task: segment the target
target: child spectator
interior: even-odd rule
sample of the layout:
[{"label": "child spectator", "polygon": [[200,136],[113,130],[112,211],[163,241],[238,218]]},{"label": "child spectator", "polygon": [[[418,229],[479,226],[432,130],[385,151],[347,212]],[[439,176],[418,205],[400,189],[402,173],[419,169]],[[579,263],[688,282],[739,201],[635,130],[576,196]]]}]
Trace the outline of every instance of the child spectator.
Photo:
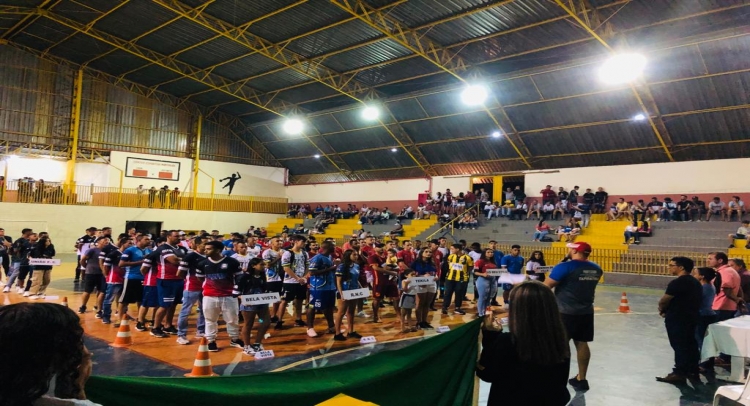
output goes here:
[{"label": "child spectator", "polygon": [[[263,350],[262,341],[270,324],[269,304],[251,305],[243,305],[239,306],[244,321],[244,325],[241,332],[244,343],[249,343],[244,346],[243,353],[246,355],[253,355]],[[235,281],[239,295],[248,295],[259,294],[268,292],[266,274],[264,267],[264,263],[262,258],[252,258],[249,262],[247,267],[241,274],[236,276]],[[254,344],[250,344],[251,332],[256,316],[259,318],[260,325],[257,332]]]},{"label": "child spectator", "polygon": [[[702,348],[704,338],[708,326],[716,321],[716,312],[711,308],[714,300],[716,291],[713,283],[716,273],[714,269],[707,267],[702,267],[693,269],[692,275],[701,283],[702,291],[702,295],[701,304],[699,312],[700,317],[696,329],[696,339],[698,344],[698,348]],[[708,371],[703,370],[704,373]]]},{"label": "child spectator", "polygon": [[506,200],[504,205],[500,208],[500,216],[510,218],[512,214],[513,209],[515,208],[515,204],[510,200]]},{"label": "child spectator", "polygon": [[416,297],[418,289],[418,286],[411,285],[409,278],[415,275],[415,271],[411,269],[406,269],[403,273],[403,279],[401,285],[402,291],[399,306],[401,310],[400,321],[402,333],[414,332],[418,331],[418,327],[416,325],[412,325],[412,311],[416,306]]},{"label": "child spectator", "polygon": [[747,240],[745,248],[750,248],[750,221],[745,220],[737,230],[735,234],[729,234],[728,237],[730,243],[728,248],[734,248],[734,240],[736,239]]},{"label": "child spectator", "polygon": [[624,234],[624,243],[622,244],[629,245],[630,243],[630,239],[632,238],[635,244],[640,244],[639,232],[638,231],[637,221],[635,221],[631,224],[628,224],[625,229]]}]

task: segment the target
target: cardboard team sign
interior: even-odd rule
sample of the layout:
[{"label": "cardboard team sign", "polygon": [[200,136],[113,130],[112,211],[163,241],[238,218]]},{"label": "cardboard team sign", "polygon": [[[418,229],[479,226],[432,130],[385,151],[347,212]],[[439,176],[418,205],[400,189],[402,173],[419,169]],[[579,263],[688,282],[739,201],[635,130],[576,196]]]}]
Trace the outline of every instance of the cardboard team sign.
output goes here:
[{"label": "cardboard team sign", "polygon": [[429,276],[422,276],[418,277],[414,277],[408,278],[410,286],[422,286],[431,285],[435,283],[434,278],[435,277]]},{"label": "cardboard team sign", "polygon": [[270,292],[272,293],[267,293],[247,295],[240,295],[242,305],[250,306],[255,305],[273,304],[280,301],[280,297],[279,293],[275,292]]},{"label": "cardboard team sign", "polygon": [[350,300],[363,299],[369,297],[371,293],[367,287],[362,289],[348,290],[342,292],[343,300]]},{"label": "cardboard team sign", "polygon": [[32,258],[28,260],[30,265],[53,266],[58,266],[62,263],[60,259],[37,258],[36,258]]}]

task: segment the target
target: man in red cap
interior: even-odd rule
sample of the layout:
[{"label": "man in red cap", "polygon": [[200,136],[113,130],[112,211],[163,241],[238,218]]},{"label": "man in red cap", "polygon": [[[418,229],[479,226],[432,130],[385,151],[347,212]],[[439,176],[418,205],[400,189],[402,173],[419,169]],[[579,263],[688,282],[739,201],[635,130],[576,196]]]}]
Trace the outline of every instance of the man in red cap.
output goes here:
[{"label": "man in red cap", "polygon": [[568,338],[573,340],[576,348],[579,373],[568,381],[577,390],[584,391],[590,389],[586,376],[591,354],[588,343],[594,340],[594,309],[593,305],[596,287],[603,273],[602,269],[595,263],[587,260],[593,249],[587,242],[574,242],[567,244],[570,260],[556,265],[544,283],[551,288],[554,288],[563,323],[566,329]]}]

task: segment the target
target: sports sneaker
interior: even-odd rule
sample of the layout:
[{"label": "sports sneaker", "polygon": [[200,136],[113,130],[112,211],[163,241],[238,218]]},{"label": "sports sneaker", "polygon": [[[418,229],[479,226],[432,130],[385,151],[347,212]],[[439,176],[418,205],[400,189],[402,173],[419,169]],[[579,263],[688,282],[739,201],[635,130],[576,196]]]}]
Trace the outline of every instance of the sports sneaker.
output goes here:
[{"label": "sports sneaker", "polygon": [[275,326],[274,329],[277,330],[282,330],[283,326],[281,325],[283,325],[283,321],[278,321]]},{"label": "sports sneaker", "polygon": [[347,338],[353,338],[360,339],[363,337],[357,333],[358,332],[352,331],[347,336]]},{"label": "sports sneaker", "polygon": [[167,334],[163,332],[161,328],[156,327],[151,329],[150,335],[159,338],[167,338],[168,336]]},{"label": "sports sneaker", "polygon": [[253,350],[257,353],[258,352],[264,351],[264,346],[263,348],[262,344],[252,344],[251,346]]},{"label": "sports sneaker", "polygon": [[36,295],[33,295],[29,296],[30,301],[31,300],[36,300],[41,299],[44,297],[42,296]]},{"label": "sports sneaker", "polygon": [[231,347],[240,348],[244,348],[245,346],[244,342],[240,339],[239,338],[235,339],[231,339],[230,341],[230,345]]},{"label": "sports sneaker", "polygon": [[307,331],[307,335],[312,338],[318,337],[318,335],[313,328],[308,328]]},{"label": "sports sneaker", "polygon": [[102,323],[105,324],[111,324],[111,320],[106,318],[102,318]]},{"label": "sports sneaker", "polygon": [[208,343],[208,351],[211,352],[218,352],[219,350],[217,345],[215,341],[212,341]]},{"label": "sports sneaker", "polygon": [[442,312],[443,315],[448,315],[448,311],[445,309],[443,309]]},{"label": "sports sneaker", "polygon": [[277,323],[279,320],[280,319],[276,316],[274,316],[270,318],[270,322],[273,323]]},{"label": "sports sneaker", "polygon": [[181,345],[186,345],[190,344],[190,342],[186,337],[182,336],[178,336],[176,342]]},{"label": "sports sneaker", "polygon": [[141,322],[137,322],[135,328],[137,331],[141,331],[142,332],[147,330],[146,326],[142,323]]},{"label": "sports sneaker", "polygon": [[205,337],[205,332],[199,332],[201,331],[197,332],[195,336],[196,338],[200,338]]},{"label": "sports sneaker", "polygon": [[177,335],[178,333],[177,329],[173,326],[169,326],[171,327],[164,328],[163,331],[168,334],[173,335]]},{"label": "sports sneaker", "polygon": [[420,326],[423,329],[434,329],[434,327],[430,324],[426,322],[422,322]]},{"label": "sports sneaker", "polygon": [[301,320],[296,320],[294,324],[295,327],[306,327],[306,323],[305,323]]},{"label": "sports sneaker", "polygon": [[24,292],[24,288],[20,287],[17,287],[16,289],[16,293],[19,294],[23,294]]},{"label": "sports sneaker", "polygon": [[86,306],[80,306],[78,310],[79,315],[80,314],[84,314],[86,311]]},{"label": "sports sneaker", "polygon": [[9,293],[10,291],[10,287],[8,286],[6,286],[3,290],[2,292],[5,293]]},{"label": "sports sneaker", "polygon": [[467,313],[461,309],[455,309],[454,313],[461,314],[459,315],[464,315]]},{"label": "sports sneaker", "polygon": [[98,310],[95,316],[97,319],[101,319],[103,317],[103,313],[100,309],[99,312]]},{"label": "sports sneaker", "polygon": [[587,380],[578,380],[578,376],[574,376],[568,381],[571,386],[573,386],[576,391],[584,391],[589,390],[589,385]]},{"label": "sports sneaker", "polygon": [[252,345],[246,345],[243,350],[243,354],[248,355],[254,355],[256,352]]},{"label": "sports sneaker", "polygon": [[361,311],[356,314],[358,315],[356,316],[365,318],[369,317],[364,311]]},{"label": "sports sneaker", "polygon": [[332,338],[336,341],[346,341],[346,337],[342,334],[337,334]]},{"label": "sports sneaker", "polygon": [[31,294],[29,293],[31,292],[25,291],[22,296],[25,297],[30,297]]}]

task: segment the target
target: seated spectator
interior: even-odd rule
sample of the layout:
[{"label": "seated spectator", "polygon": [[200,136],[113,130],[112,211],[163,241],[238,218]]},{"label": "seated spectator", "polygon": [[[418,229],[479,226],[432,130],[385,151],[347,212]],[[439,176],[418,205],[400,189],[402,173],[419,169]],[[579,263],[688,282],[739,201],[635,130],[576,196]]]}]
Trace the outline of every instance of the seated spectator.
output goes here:
[{"label": "seated spectator", "polygon": [[632,238],[635,244],[640,244],[639,232],[638,231],[637,221],[632,222],[634,223],[629,223],[626,227],[624,233],[624,238],[625,240],[623,244],[628,245],[630,244],[630,239]]},{"label": "seated spectator", "polygon": [[675,218],[675,214],[677,209],[677,205],[672,200],[670,197],[665,197],[664,203],[663,203],[662,207],[659,212],[659,217],[656,221],[673,221]]},{"label": "seated spectator", "polygon": [[405,212],[408,219],[413,219],[414,217],[414,211],[411,205],[407,205]]},{"label": "seated spectator", "polygon": [[429,219],[434,212],[434,205],[430,203],[425,206],[419,218],[424,219]]},{"label": "seated spectator", "polygon": [[305,228],[304,230],[304,225],[301,223],[300,223],[296,225],[293,231],[293,234],[305,234],[306,232]]},{"label": "seated spectator", "polygon": [[742,222],[742,218],[745,213],[745,207],[744,203],[739,196],[733,196],[731,201],[728,202],[727,208],[726,221],[731,221],[733,214],[737,213],[737,220]]},{"label": "seated spectator", "polygon": [[535,226],[535,231],[533,235],[533,240],[531,241],[541,241],[549,233],[551,228],[550,227],[544,220],[540,220],[536,227]]},{"label": "seated spectator", "polygon": [[[0,350],[3,361],[14,366],[0,369],[0,378],[4,384],[0,386],[0,404],[7,405],[63,406],[61,405],[97,406],[93,402],[86,400],[85,385],[92,371],[91,354],[84,344],[83,331],[79,317],[70,309],[55,303],[19,303],[0,307],[0,343],[4,344]],[[39,326],[44,326],[45,334],[39,333]]]},{"label": "seated spectator", "polygon": [[649,221],[645,220],[641,222],[641,226],[638,228],[639,236],[644,237],[650,237],[652,234],[652,229],[650,225]]},{"label": "seated spectator", "polygon": [[373,224],[377,223],[382,224],[382,215],[378,208],[373,208],[369,213],[367,217],[366,217],[368,224],[372,225]]},{"label": "seated spectator", "polygon": [[610,206],[609,210],[606,214],[606,221],[613,221],[616,219],[617,215],[617,203],[612,202]]},{"label": "seated spectator", "polygon": [[330,205],[326,205],[323,210],[324,213],[328,216],[332,215],[332,207]]},{"label": "seated spectator", "polygon": [[542,208],[542,212],[543,216],[542,219],[546,220],[552,218],[555,209],[554,205],[551,202],[547,201],[544,204]]},{"label": "seated spectator", "polygon": [[387,224],[387,221],[391,218],[392,214],[386,206],[381,213],[381,216],[383,224]]},{"label": "seated spectator", "polygon": [[508,200],[505,201],[505,202],[499,209],[500,214],[498,215],[501,217],[505,217],[510,218],[515,207],[514,201]]},{"label": "seated spectator", "polygon": [[316,214],[319,213],[324,212],[324,208],[319,204],[318,204],[315,209],[314,211]]},{"label": "seated spectator", "polygon": [[564,236],[568,242],[574,242],[575,238],[580,234],[580,225],[572,218],[570,218],[567,224],[563,226],[559,226],[556,232],[558,237],[558,241],[561,241]]},{"label": "seated spectator", "polygon": [[404,233],[404,230],[403,226],[400,221],[397,220],[395,224],[395,228],[391,230],[389,234],[390,234],[391,238],[398,237],[403,237]]},{"label": "seated spectator", "polygon": [[734,240],[737,239],[746,240],[745,248],[750,248],[750,221],[744,220],[741,225],[734,234],[729,234],[728,237],[730,243],[728,248],[734,248]]},{"label": "seated spectator", "polygon": [[712,201],[709,203],[706,217],[706,221],[710,221],[712,216],[720,216],[723,221],[726,213],[724,201],[723,203],[719,197],[714,197]]},{"label": "seated spectator", "polygon": [[636,203],[631,206],[632,217],[634,221],[643,221],[646,216],[647,208],[643,200],[639,199]]},{"label": "seated spectator", "polygon": [[521,202],[521,203],[525,202],[526,196],[525,192],[522,190],[520,186],[516,186],[513,193],[514,193],[514,201],[517,202]]},{"label": "seated spectator", "polygon": [[562,201],[557,201],[555,204],[554,209],[552,213],[552,217],[553,221],[558,219],[558,213],[560,217],[560,219],[564,219],[567,208],[568,207],[564,206]]},{"label": "seated spectator", "polygon": [[423,212],[425,209],[425,204],[421,203],[418,203],[418,205],[416,213],[416,217],[418,218],[422,218],[423,214]]},{"label": "seated spectator", "polygon": [[259,232],[258,237],[263,238],[267,238],[268,234],[267,230],[265,227],[261,227],[260,230],[260,234]]},{"label": "seated spectator", "polygon": [[478,223],[475,218],[468,213],[464,215],[463,215],[461,219],[458,221],[458,228],[461,229],[471,229],[473,230],[477,228]]},{"label": "seated spectator", "polygon": [[707,209],[705,203],[696,196],[694,196],[691,201],[690,216],[692,222],[696,221],[700,222],[703,214],[707,213]]},{"label": "seated spectator", "polygon": [[608,193],[604,191],[603,187],[599,187],[594,195],[594,213],[604,213],[607,206],[608,200]]},{"label": "seated spectator", "polygon": [[632,202],[625,202],[623,198],[618,199],[620,200],[617,204],[617,211],[616,218],[614,219],[618,219],[623,218],[629,221],[630,221],[630,205],[632,205]]},{"label": "seated spectator", "polygon": [[362,218],[367,216],[369,211],[370,211],[366,204],[363,204],[359,211],[359,218],[362,219]]},{"label": "seated spectator", "polygon": [[676,219],[683,222],[687,221],[690,215],[690,211],[692,206],[692,202],[688,200],[686,195],[681,195],[680,201],[677,202],[677,206]]},{"label": "seated spectator", "polygon": [[307,218],[307,217],[309,213],[308,207],[304,205],[302,205],[301,207],[300,205],[298,212],[297,217],[303,219]]},{"label": "seated spectator", "polygon": [[541,214],[541,206],[537,200],[533,200],[531,204],[530,206],[529,204],[527,218],[528,219],[530,218],[532,214],[536,214],[536,220],[540,220],[542,219]]},{"label": "seated spectator", "polygon": [[332,214],[335,219],[341,219],[343,216],[343,212],[341,208],[337,205],[335,205],[332,211]]},{"label": "seated spectator", "polygon": [[298,213],[298,206],[293,204],[291,205],[290,205],[287,213],[287,217],[292,218],[296,217]]},{"label": "seated spectator", "polygon": [[493,216],[498,217],[500,213],[500,209],[498,207],[498,203],[497,201],[493,203],[489,203],[485,205],[486,217],[489,220]]},{"label": "seated spectator", "polygon": [[656,216],[658,220],[659,211],[661,210],[663,204],[662,203],[658,201],[657,197],[652,197],[650,202],[646,205],[649,218],[652,216]]},{"label": "seated spectator", "polygon": [[515,219],[519,220],[526,219],[527,217],[528,205],[525,203],[518,201],[515,208],[513,211],[512,215],[511,220],[515,220]]},{"label": "seated spectator", "polygon": [[283,233],[287,233],[287,234],[289,233],[289,229],[287,225],[284,225],[281,232]]},{"label": "seated spectator", "polygon": [[411,207],[409,205],[405,205],[396,218],[398,220],[404,220],[408,219],[408,215],[407,208]]}]

